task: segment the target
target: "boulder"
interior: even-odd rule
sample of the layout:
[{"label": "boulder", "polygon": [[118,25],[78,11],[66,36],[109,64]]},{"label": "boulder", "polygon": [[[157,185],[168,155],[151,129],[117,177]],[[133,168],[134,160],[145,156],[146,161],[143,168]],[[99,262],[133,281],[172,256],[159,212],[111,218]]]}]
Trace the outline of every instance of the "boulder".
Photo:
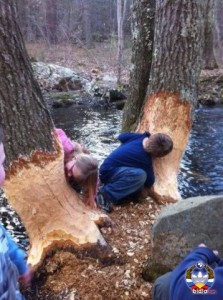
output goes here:
[{"label": "boulder", "polygon": [[82,89],[87,89],[87,87],[90,83],[90,81],[86,76],[68,68],[67,68],[53,64],[49,64],[42,62],[34,62],[33,61],[32,66],[34,73],[34,75],[38,82],[41,88],[45,90],[49,90],[56,89],[60,91],[65,91]]},{"label": "boulder", "polygon": [[217,249],[222,257],[223,253],[223,238],[222,240],[223,224],[222,218],[223,212],[223,195],[221,196],[208,196],[188,198],[178,202],[177,204],[170,205],[161,210],[160,214],[152,229],[152,259],[154,263],[161,263],[168,268],[174,268],[190,251],[201,243],[204,243],[212,249]]}]

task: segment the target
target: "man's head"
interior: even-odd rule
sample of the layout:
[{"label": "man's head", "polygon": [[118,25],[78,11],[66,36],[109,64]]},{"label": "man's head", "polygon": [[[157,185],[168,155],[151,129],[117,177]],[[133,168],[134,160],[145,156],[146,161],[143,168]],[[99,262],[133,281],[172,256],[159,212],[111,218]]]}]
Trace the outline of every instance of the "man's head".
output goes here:
[{"label": "man's head", "polygon": [[5,179],[5,172],[3,164],[5,159],[5,155],[3,143],[4,135],[2,130],[0,127],[0,187],[2,187]]},{"label": "man's head", "polygon": [[150,137],[146,139],[143,145],[146,152],[150,153],[152,157],[162,157],[166,155],[172,151],[173,147],[173,142],[171,138],[166,134],[161,133],[157,133],[150,136]]}]

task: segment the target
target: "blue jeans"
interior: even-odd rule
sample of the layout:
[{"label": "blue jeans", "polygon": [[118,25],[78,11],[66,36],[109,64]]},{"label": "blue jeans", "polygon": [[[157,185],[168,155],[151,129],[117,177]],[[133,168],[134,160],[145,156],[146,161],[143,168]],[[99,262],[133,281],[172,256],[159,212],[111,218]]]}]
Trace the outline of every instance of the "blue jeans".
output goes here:
[{"label": "blue jeans", "polygon": [[141,169],[137,168],[125,167],[119,167],[110,179],[109,182],[100,188],[101,193],[111,202],[116,205],[116,204],[120,203],[120,200],[144,188],[144,184],[147,178],[147,175],[145,171]]},{"label": "blue jeans", "polygon": [[170,284],[171,280],[172,272],[169,272],[157,278],[153,286],[152,296],[152,300],[169,300],[170,288]]}]

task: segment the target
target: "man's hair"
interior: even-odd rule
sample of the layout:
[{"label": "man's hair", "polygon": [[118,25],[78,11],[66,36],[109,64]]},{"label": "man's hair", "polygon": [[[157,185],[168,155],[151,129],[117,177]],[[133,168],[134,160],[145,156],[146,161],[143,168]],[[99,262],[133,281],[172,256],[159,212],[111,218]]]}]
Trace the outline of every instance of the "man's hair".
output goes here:
[{"label": "man's hair", "polygon": [[153,156],[156,157],[162,157],[166,155],[172,151],[173,147],[173,142],[171,138],[166,134],[161,133],[158,133],[154,134],[149,137],[147,142],[145,146],[145,150]]},{"label": "man's hair", "polygon": [[80,182],[78,182],[83,188],[83,201],[92,208],[95,208],[95,201],[94,199],[97,191],[98,177],[98,161],[90,155],[88,154],[81,154],[77,156],[76,161],[76,167],[81,171],[82,175],[80,179]]}]

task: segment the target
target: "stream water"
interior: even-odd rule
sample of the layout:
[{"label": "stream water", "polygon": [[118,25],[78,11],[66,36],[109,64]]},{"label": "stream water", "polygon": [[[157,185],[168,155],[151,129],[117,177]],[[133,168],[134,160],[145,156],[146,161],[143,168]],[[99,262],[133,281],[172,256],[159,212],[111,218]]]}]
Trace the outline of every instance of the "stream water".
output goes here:
[{"label": "stream water", "polygon": [[[200,108],[195,111],[195,118],[189,142],[182,160],[178,179],[179,183],[179,188],[182,198],[185,198],[193,196],[206,195],[223,194],[223,107]],[[121,125],[122,112],[114,108],[107,109],[78,106],[72,106],[68,108],[57,108],[52,111],[52,115],[56,126],[64,129],[71,138],[87,145],[91,153],[101,162],[119,143],[116,139],[120,131]]]}]

